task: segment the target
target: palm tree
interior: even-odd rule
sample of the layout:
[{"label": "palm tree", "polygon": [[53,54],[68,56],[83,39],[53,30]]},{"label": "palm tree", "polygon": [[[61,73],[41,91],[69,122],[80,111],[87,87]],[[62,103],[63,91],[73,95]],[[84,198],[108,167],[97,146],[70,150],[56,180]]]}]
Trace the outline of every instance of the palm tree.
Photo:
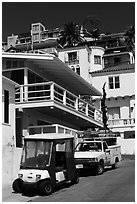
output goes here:
[{"label": "palm tree", "polygon": [[71,47],[75,46],[79,44],[83,41],[82,37],[80,35],[80,25],[79,27],[76,23],[70,22],[64,25],[64,31],[58,38],[59,43],[64,47]]},{"label": "palm tree", "polygon": [[133,25],[131,26],[130,27],[127,31],[126,29],[125,36],[125,42],[127,46],[127,50],[130,51],[134,52],[135,50],[135,28]]}]

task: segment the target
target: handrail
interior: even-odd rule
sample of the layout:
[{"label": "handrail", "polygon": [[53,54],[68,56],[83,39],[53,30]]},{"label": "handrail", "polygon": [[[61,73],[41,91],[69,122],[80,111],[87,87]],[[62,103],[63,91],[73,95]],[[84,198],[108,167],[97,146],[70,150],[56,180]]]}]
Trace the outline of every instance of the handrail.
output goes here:
[{"label": "handrail", "polygon": [[120,126],[133,125],[135,124],[135,118],[121,118],[117,119],[108,119],[108,126],[111,126],[109,127],[114,126]]}]

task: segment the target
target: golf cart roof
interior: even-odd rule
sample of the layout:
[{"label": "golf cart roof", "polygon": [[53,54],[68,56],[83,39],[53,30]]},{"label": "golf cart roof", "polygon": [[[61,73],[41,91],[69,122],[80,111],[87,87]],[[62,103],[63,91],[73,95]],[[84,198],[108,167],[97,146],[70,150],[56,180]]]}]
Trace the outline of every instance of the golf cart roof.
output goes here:
[{"label": "golf cart roof", "polygon": [[73,135],[61,133],[48,133],[46,134],[42,134],[40,135],[38,134],[26,136],[25,137],[24,139],[32,139],[39,140],[43,139],[48,140],[55,140],[59,139],[57,140],[62,139],[72,139],[75,137]]},{"label": "golf cart roof", "polygon": [[89,140],[91,141],[87,140],[89,141],[85,140],[78,143],[99,143],[103,141],[100,140]]}]

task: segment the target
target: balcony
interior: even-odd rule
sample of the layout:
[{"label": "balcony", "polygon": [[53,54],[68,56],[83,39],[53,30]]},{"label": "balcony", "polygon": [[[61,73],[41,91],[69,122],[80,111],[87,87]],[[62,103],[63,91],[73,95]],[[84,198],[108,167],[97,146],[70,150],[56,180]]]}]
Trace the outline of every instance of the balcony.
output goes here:
[{"label": "balcony", "polygon": [[28,129],[28,135],[34,135],[36,134],[40,135],[48,133],[61,133],[73,135],[75,138],[77,135],[77,131],[73,129],[57,124],[52,124],[54,125],[50,125],[34,126],[29,126]]},{"label": "balcony", "polygon": [[128,61],[116,63],[110,63],[104,64],[104,67],[107,68],[121,65],[126,65],[131,64],[129,60]]},{"label": "balcony", "polygon": [[18,108],[20,104],[21,109],[22,108],[29,107],[33,108],[37,106],[38,107],[44,107],[48,106],[52,107],[56,105],[60,109],[65,110],[67,113],[68,111],[72,114],[89,121],[101,126],[102,126],[102,112],[90,104],[81,99],[72,93],[53,82],[45,82],[43,83],[38,83],[32,84],[22,85],[18,88],[16,88],[15,98],[15,102]]},{"label": "balcony", "polygon": [[109,128],[118,127],[134,127],[135,125],[135,118],[128,118],[126,119],[116,119],[108,120],[108,124]]},{"label": "balcony", "polygon": [[75,60],[71,60],[65,61],[66,66],[67,65],[72,65],[79,64],[79,59],[73,59]]}]

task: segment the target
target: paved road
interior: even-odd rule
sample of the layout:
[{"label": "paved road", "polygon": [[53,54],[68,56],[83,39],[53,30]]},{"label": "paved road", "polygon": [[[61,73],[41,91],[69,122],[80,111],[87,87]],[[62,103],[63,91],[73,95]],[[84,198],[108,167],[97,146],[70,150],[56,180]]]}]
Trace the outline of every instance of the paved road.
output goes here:
[{"label": "paved road", "polygon": [[135,200],[135,161],[133,160],[124,160],[117,169],[113,170],[108,168],[104,174],[99,176],[89,175],[86,173],[81,175],[79,184],[74,185],[72,186],[66,185],[54,192],[52,195],[48,196],[41,197],[37,196],[33,197],[27,197],[17,194],[13,194],[12,192],[11,199],[9,196],[7,201],[12,201],[12,202],[16,201],[43,202],[134,202]]}]

